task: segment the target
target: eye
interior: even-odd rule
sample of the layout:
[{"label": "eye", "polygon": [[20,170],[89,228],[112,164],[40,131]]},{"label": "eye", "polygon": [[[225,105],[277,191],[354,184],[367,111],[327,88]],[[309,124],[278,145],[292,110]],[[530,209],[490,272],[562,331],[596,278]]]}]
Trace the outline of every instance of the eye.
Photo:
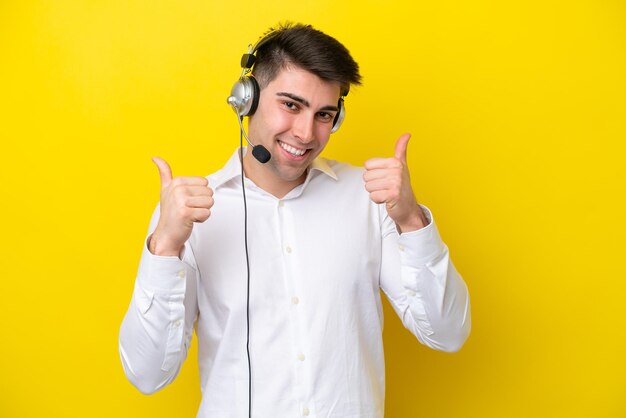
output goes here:
[{"label": "eye", "polygon": [[284,101],[283,104],[286,108],[293,111],[297,111],[299,108],[299,107],[295,102],[289,101]]},{"label": "eye", "polygon": [[318,117],[318,118],[323,121],[330,121],[334,119],[334,115],[330,113],[323,111],[317,113]]}]

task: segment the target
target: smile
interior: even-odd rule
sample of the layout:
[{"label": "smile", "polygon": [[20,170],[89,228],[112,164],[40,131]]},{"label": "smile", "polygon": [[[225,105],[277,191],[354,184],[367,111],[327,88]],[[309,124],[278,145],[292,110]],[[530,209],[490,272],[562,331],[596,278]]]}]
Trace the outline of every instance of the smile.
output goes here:
[{"label": "smile", "polygon": [[281,141],[278,141],[280,147],[292,155],[296,157],[298,157],[303,155],[309,150],[303,149],[298,149],[287,144]]}]

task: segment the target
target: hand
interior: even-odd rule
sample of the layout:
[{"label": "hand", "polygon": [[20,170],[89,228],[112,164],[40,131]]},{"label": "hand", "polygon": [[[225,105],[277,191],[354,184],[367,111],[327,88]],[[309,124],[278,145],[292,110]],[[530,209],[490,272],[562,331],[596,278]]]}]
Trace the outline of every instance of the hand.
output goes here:
[{"label": "hand", "polygon": [[411,136],[410,134],[404,134],[396,141],[394,158],[372,158],[365,162],[365,172],[363,176],[366,190],[370,193],[370,197],[373,202],[380,204],[385,203],[388,214],[394,221],[401,232],[408,232],[420,229],[427,225],[428,221],[416,200],[411,186],[409,172],[406,159],[408,142]]},{"label": "hand", "polygon": [[157,157],[153,157],[153,161],[158,167],[161,185],[160,200],[160,217],[156,228],[150,238],[149,249],[154,255],[179,256],[185,243],[191,234],[194,222],[204,222],[210,217],[210,210],[214,203],[213,198],[213,191],[208,185],[208,180],[203,177],[179,177],[173,178],[171,169],[167,162]]}]

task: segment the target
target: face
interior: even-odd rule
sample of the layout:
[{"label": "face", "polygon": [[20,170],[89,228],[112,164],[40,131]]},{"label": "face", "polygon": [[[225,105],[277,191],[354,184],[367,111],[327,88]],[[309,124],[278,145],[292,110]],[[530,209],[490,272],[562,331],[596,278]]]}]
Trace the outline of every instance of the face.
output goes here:
[{"label": "face", "polygon": [[248,176],[259,186],[273,193],[277,188],[285,193],[304,181],[308,167],[324,148],[328,142],[334,119],[338,111],[337,107],[340,94],[340,84],[323,80],[308,71],[295,67],[283,69],[274,80],[261,90],[259,104],[255,114],[249,118],[249,138],[257,145],[264,145],[270,152],[272,156],[268,163],[262,165],[252,157],[250,152],[246,154],[244,164]]}]

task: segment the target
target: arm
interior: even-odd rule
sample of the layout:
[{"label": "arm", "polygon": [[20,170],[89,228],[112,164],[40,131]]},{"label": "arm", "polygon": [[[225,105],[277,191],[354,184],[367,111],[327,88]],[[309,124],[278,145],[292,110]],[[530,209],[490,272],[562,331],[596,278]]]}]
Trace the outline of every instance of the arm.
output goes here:
[{"label": "arm", "polygon": [[431,223],[419,230],[398,235],[395,223],[384,214],[383,256],[381,272],[381,287],[404,324],[418,339],[422,343],[434,349],[450,352],[458,351],[469,335],[471,324],[470,305],[467,287],[450,259],[448,249],[441,239],[436,226],[428,209],[422,206],[423,211]]},{"label": "arm", "polygon": [[373,202],[380,204],[382,228],[383,244],[381,275],[381,287],[405,325],[424,345],[443,351],[457,351],[468,337],[471,325],[469,298],[467,288],[450,260],[448,250],[442,241],[428,209],[418,204],[412,190],[407,162],[407,146],[411,135],[405,134],[396,141],[394,158],[374,158],[365,162],[364,184]]},{"label": "arm", "polygon": [[128,379],[143,393],[153,393],[173,381],[186,357],[198,313],[197,296],[197,269],[194,257],[187,241],[196,222],[203,222],[209,218],[213,192],[208,186],[208,181],[201,177],[173,177],[170,167],[164,160],[153,158],[161,177],[161,196],[160,203],[151,220],[149,237],[144,247],[131,303],[120,328],[119,347],[123,366]]},{"label": "arm", "polygon": [[[119,349],[123,367],[128,380],[144,394],[154,393],[173,381],[177,375],[187,354],[193,332],[193,328],[198,312],[196,292],[196,279],[197,273],[191,250],[187,249],[182,260],[175,256],[157,256],[148,251],[148,241],[143,251],[130,305],[121,325],[119,337]],[[150,225],[150,231],[154,231],[158,219],[157,209]]]}]

